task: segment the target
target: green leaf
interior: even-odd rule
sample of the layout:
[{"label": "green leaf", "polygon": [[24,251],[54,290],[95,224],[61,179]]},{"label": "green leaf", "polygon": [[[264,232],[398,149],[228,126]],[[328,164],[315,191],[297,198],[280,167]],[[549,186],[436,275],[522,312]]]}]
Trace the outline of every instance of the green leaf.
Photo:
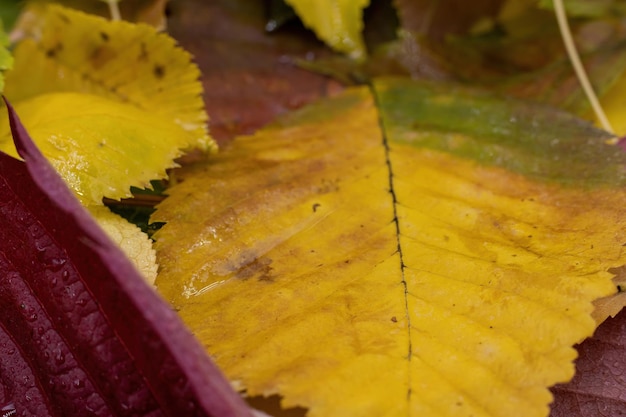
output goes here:
[{"label": "green leaf", "polygon": [[10,69],[13,65],[13,58],[11,52],[7,48],[9,44],[9,39],[3,29],[3,25],[0,19],[0,92],[4,91],[5,76],[5,72]]}]

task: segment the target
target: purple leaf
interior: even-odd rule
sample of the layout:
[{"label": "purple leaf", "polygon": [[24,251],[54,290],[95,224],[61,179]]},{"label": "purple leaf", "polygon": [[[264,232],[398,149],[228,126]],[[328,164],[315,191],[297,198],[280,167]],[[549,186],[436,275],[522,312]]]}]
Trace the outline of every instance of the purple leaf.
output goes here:
[{"label": "purple leaf", "polygon": [[626,417],[626,310],[622,310],[615,318],[608,318],[596,331],[592,338],[587,339],[578,346],[579,357],[576,362],[576,374],[570,383],[555,386],[552,390],[555,396],[550,417]]},{"label": "purple leaf", "polygon": [[11,126],[17,149],[25,163],[0,152],[0,408],[5,407],[8,413],[13,405],[17,415],[45,417],[96,416],[251,416],[250,411],[169,306],[145,282],[119,249],[104,235],[35,146],[8,103]]}]

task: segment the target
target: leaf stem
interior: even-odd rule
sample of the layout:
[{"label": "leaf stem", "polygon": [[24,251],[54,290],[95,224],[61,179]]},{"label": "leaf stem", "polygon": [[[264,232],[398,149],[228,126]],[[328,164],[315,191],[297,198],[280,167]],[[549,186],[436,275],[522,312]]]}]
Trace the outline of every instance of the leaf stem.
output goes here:
[{"label": "leaf stem", "polygon": [[572,36],[565,11],[565,8],[562,0],[553,0],[554,9],[560,31],[568,56],[580,83],[595,113],[603,128],[614,135],[614,130],[605,113],[596,95],[583,66]]},{"label": "leaf stem", "polygon": [[111,18],[112,21],[119,21],[121,20],[121,16],[118,4],[119,0],[104,0],[108,5]]}]

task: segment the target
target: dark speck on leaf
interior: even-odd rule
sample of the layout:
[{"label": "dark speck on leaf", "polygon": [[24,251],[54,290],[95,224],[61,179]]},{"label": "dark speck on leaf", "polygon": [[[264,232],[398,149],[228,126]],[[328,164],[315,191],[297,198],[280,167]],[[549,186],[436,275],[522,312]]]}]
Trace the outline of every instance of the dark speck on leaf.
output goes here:
[{"label": "dark speck on leaf", "polygon": [[153,69],[153,72],[156,78],[161,79],[165,76],[165,67],[161,65],[155,65]]},{"label": "dark speck on leaf", "polygon": [[105,32],[100,32],[100,36],[101,38],[104,42],[108,42],[110,38],[109,39],[109,35]]},{"label": "dark speck on leaf", "polygon": [[313,212],[316,212],[319,207],[321,207],[321,204],[317,203],[316,203],[312,205],[312,208]]},{"label": "dark speck on leaf", "polygon": [[63,44],[61,43],[57,43],[54,47],[50,48],[46,51],[46,56],[50,58],[52,58],[56,56],[58,52],[62,51],[63,49]]},{"label": "dark speck on leaf", "polygon": [[394,315],[392,318],[391,316],[391,321],[395,323],[397,322],[397,319]]},{"label": "dark speck on leaf", "polygon": [[140,46],[140,53],[138,57],[139,61],[147,61],[148,59],[148,54],[147,47],[145,43],[141,43]]}]

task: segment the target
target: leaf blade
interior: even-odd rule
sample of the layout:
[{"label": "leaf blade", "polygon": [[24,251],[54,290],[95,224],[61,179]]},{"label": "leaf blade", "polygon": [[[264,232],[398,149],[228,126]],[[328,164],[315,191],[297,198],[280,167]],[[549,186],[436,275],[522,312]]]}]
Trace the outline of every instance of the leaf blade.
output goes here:
[{"label": "leaf blade", "polygon": [[[250,395],[283,394],[285,407],[299,405],[310,407],[309,416],[356,415],[413,415],[542,416],[548,413],[549,386],[573,376],[574,344],[593,332],[592,300],[615,291],[608,268],[624,264],[623,204],[617,147],[610,150],[615,158],[599,182],[593,172],[573,173],[557,170],[563,181],[555,181],[549,170],[533,170],[528,177],[496,166],[497,152],[487,155],[492,161],[473,158],[457,148],[413,143],[395,135],[387,120],[382,134],[379,124],[379,114],[367,90],[356,89],[283,119],[251,137],[242,137],[210,163],[181,170],[183,181],[170,190],[170,196],[158,207],[155,220],[169,223],[155,235],[162,271],[156,283],[231,378],[241,382]],[[455,115],[435,91],[429,104],[445,109],[439,117],[445,122]],[[581,136],[602,146],[603,134],[583,125]],[[463,144],[473,135],[460,129],[455,138]],[[570,118],[561,114],[552,122],[569,124]],[[384,113],[396,103],[377,103]],[[410,98],[414,93],[409,84],[400,84]],[[209,184],[211,194],[195,193]],[[519,114],[502,112],[505,121]],[[617,228],[600,226],[604,220]]]}]

